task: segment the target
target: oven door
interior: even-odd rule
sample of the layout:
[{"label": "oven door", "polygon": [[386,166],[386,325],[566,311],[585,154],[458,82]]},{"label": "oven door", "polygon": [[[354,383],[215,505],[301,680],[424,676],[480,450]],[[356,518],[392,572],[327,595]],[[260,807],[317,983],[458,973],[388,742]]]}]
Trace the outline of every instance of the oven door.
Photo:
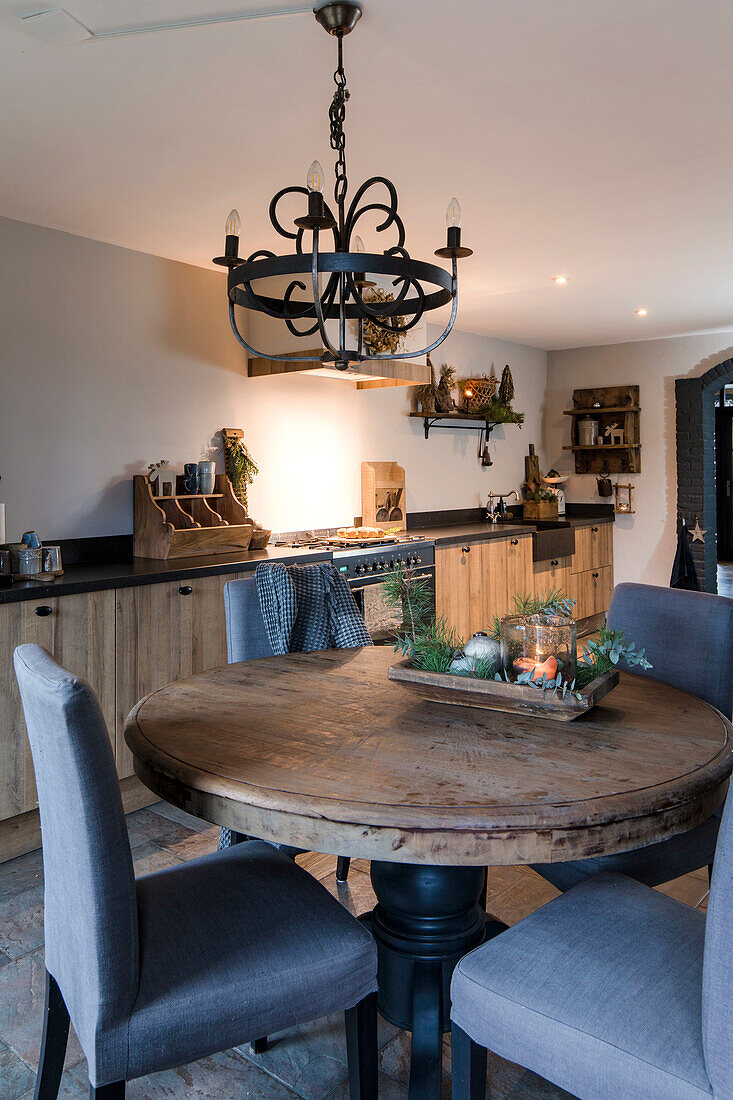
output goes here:
[{"label": "oven door", "polygon": [[[402,609],[389,606],[384,598],[382,584],[385,578],[383,574],[377,576],[350,581],[350,588],[374,645],[394,645],[397,634],[403,634],[406,630]],[[425,568],[415,575],[415,579],[424,580],[429,583],[431,598],[431,607],[430,616],[435,615],[435,568]]]}]

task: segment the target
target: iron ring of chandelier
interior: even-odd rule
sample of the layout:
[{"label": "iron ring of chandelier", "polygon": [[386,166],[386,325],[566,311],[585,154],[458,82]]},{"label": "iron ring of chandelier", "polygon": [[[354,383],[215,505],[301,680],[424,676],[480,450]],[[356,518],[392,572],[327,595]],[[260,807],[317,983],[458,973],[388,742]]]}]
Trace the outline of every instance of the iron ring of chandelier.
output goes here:
[{"label": "iron ring of chandelier", "polygon": [[[269,212],[272,225],[281,236],[295,241],[295,254],[278,256],[267,250],[258,250],[245,259],[239,256],[239,215],[233,210],[227,220],[225,254],[212,262],[229,268],[228,287],[230,325],[237,339],[250,355],[286,362],[313,362],[313,353],[302,356],[261,352],[249,344],[238,329],[235,309],[236,305],[281,320],[293,336],[307,337],[317,333],[324,347],[322,361],[345,371],[353,363],[383,360],[414,359],[431,351],[444,341],[454,326],[458,306],[457,260],[472,253],[460,243],[460,206],[452,199],[446,216],[448,224],[446,247],[436,250],[437,256],[451,260],[451,272],[438,265],[412,259],[404,247],[405,229],[397,209],[398,201],[395,186],[384,176],[374,176],[359,187],[347,212],[346,205],[347,188],[344,123],[346,102],[349,98],[342,58],[343,36],[351,31],[362,14],[359,3],[328,3],[315,11],[316,18],[338,41],[338,66],[334,76],[336,87],[330,111],[332,148],[337,152],[335,193],[336,217],[322,195],[322,167],[315,161],[310,169],[307,188],[296,186],[282,189],[272,199]],[[438,338],[419,350],[373,354],[364,346],[364,321],[379,329],[402,335],[417,325],[425,313],[452,304],[450,319]],[[384,216],[376,231],[396,230],[397,243],[381,253],[366,253],[359,236],[352,237],[357,221],[370,211]],[[307,214],[294,220],[295,231],[286,228],[278,217],[277,206],[286,195],[307,195]],[[375,285],[365,273],[390,277],[395,290],[390,301],[364,299],[363,291]],[[259,293],[252,284],[270,278],[290,279],[282,298]],[[371,189],[381,185],[387,190],[388,201],[363,201]],[[320,251],[320,233],[333,233],[333,251]],[[347,321],[356,322],[356,347],[347,347]],[[326,321],[338,321],[338,348],[326,328]],[[303,247],[305,232],[312,232],[312,248],[306,251]],[[312,294],[312,300],[294,297],[297,291]]]}]

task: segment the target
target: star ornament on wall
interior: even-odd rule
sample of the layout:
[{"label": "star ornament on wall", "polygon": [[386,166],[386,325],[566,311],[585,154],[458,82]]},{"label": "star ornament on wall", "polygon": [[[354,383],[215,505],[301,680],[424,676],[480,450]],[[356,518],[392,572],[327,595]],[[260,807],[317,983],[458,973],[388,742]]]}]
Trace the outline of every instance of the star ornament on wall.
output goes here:
[{"label": "star ornament on wall", "polygon": [[691,541],[699,541],[704,544],[704,536],[706,532],[706,529],[700,529],[699,521],[696,517],[696,522],[694,528],[692,528],[691,535],[692,536]]}]

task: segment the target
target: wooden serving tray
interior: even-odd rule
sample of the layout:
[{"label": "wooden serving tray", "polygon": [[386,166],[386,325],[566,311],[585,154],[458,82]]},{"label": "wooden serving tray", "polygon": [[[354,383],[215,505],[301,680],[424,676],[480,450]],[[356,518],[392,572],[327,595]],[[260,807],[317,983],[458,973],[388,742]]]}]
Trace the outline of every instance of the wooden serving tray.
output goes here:
[{"label": "wooden serving tray", "polygon": [[580,691],[581,700],[568,694],[565,699],[531,686],[492,680],[478,680],[451,674],[432,673],[413,668],[406,659],[388,668],[388,678],[403,684],[423,699],[428,701],[514,713],[523,713],[556,721],[569,722],[590,711],[619,681],[619,671],[613,670],[598,677]]}]

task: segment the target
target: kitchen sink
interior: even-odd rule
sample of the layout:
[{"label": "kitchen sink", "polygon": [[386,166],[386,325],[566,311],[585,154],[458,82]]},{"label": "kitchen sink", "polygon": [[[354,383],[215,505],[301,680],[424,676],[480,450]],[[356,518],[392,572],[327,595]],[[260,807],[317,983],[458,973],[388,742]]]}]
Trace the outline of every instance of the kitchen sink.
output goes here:
[{"label": "kitchen sink", "polygon": [[568,523],[557,521],[533,525],[538,528],[532,534],[533,550],[533,561],[544,561],[558,559],[573,555],[575,551],[575,528]]}]

